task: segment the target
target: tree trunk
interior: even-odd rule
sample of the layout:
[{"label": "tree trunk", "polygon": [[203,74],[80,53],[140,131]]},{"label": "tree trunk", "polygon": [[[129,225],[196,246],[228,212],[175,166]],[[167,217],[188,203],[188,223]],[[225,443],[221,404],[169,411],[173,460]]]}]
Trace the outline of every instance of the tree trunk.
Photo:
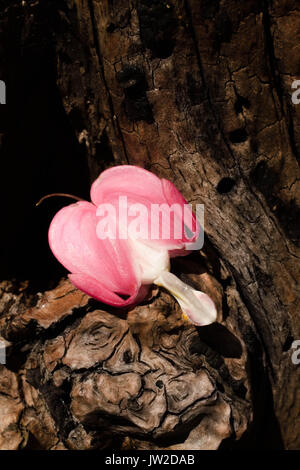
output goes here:
[{"label": "tree trunk", "polygon": [[[0,366],[0,448],[89,449],[110,448],[133,449],[300,448],[300,423],[299,366],[292,362],[293,342],[300,338],[299,303],[299,276],[300,192],[299,187],[300,107],[291,103],[292,82],[300,77],[298,50],[300,21],[300,10],[296,0],[178,0],[28,0],[14,4],[5,0],[0,3],[0,78],[7,83],[7,105],[1,107],[1,188],[4,192],[6,222],[1,232],[2,264],[0,335],[7,343],[7,364]],[[148,301],[126,313],[97,303],[72,287],[47,247],[47,228],[54,213],[65,201],[49,201],[36,210],[34,203],[45,194],[57,191],[70,192],[87,199],[90,184],[104,168],[123,163],[138,165],[173,181],[189,202],[205,204],[205,241],[203,250],[173,261],[173,271],[188,283],[210,294],[218,308],[218,323],[199,329],[182,321],[177,303],[164,291],[153,290]]]}]

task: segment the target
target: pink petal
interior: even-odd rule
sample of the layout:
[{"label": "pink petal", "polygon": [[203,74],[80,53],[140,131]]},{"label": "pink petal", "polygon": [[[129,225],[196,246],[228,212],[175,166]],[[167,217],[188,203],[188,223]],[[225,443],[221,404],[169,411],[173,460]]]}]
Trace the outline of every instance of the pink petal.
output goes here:
[{"label": "pink petal", "polygon": [[[148,215],[142,222],[145,227],[149,227],[147,238],[148,242],[162,247],[169,250],[180,250],[184,248],[184,242],[189,241],[194,241],[194,237],[190,239],[185,236],[183,218],[183,208],[186,201],[173,184],[166,180],[161,180],[156,176],[150,172],[138,167],[125,165],[111,168],[103,172],[93,184],[91,190],[91,198],[94,203],[98,205],[108,202],[114,206],[118,212],[120,196],[126,196],[128,207],[138,203],[143,205],[148,210]],[[151,233],[151,209],[154,204],[160,205],[163,204],[167,206],[162,210],[167,219],[169,218],[168,208],[174,204],[179,206],[174,212],[170,219],[170,233],[168,233],[167,228],[164,223],[162,216],[158,222],[153,222],[153,225],[158,231],[155,238]],[[195,229],[197,226],[195,217],[192,214],[190,226]],[[129,216],[127,228],[134,218]]]},{"label": "pink petal", "polygon": [[143,202],[151,201],[156,202],[163,202],[164,200],[160,179],[152,173],[140,167],[128,165],[120,165],[106,170],[96,179],[91,188],[91,199],[94,204],[97,205],[106,201],[110,202],[115,193],[116,195],[124,194],[129,197],[132,196],[133,200]]},{"label": "pink petal", "polygon": [[[165,197],[169,205],[175,204],[178,205],[178,209],[177,214],[178,220],[181,220],[182,225],[183,229],[183,242],[194,242],[197,238],[199,234],[200,228],[196,218],[191,209],[187,207],[188,203],[187,202],[175,185],[166,179],[162,179],[162,186]],[[189,231],[194,235],[189,237],[185,235],[184,227],[185,225],[188,227]],[[188,216],[184,221],[184,207]]]},{"label": "pink petal", "polygon": [[75,287],[76,287],[90,296],[104,303],[108,304],[112,306],[120,307],[124,307],[132,304],[136,302],[137,296],[139,292],[138,286],[136,284],[135,288],[129,298],[125,300],[113,292],[109,290],[99,281],[85,274],[70,274],[68,277]]},{"label": "pink petal", "polygon": [[200,308],[198,312],[197,312],[186,309],[185,308],[185,312],[184,312],[191,322],[198,326],[204,326],[210,324],[215,321],[216,321],[217,317],[217,312],[215,304],[210,297],[206,294],[202,292],[194,290],[194,293],[198,299],[199,299],[206,311],[210,313],[211,319],[203,318]]},{"label": "pink petal", "polygon": [[83,274],[100,282],[104,287],[110,291],[122,294],[129,295],[136,291],[140,283],[137,279],[137,277],[131,257],[129,246],[125,240],[114,240],[108,239],[100,240],[96,234],[96,227],[98,220],[96,217],[96,208],[93,204],[86,202],[79,202],[64,208],[57,213],[51,223],[49,230],[49,244],[53,253],[56,257],[66,269],[75,274]]}]

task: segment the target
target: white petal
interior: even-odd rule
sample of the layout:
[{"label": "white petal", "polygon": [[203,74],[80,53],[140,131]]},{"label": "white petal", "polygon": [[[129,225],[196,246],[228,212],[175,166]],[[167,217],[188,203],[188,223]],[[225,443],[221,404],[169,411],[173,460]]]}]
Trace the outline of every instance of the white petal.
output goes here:
[{"label": "white petal", "polygon": [[160,275],[161,272],[169,269],[170,265],[169,255],[166,249],[152,247],[144,243],[140,240],[130,239],[130,243],[134,259],[140,266],[142,271],[142,284],[152,284],[156,278]]},{"label": "white petal", "polygon": [[215,305],[208,295],[200,291],[195,290],[184,283],[173,274],[164,270],[154,282],[157,285],[165,287],[176,299],[180,305],[185,316],[194,324],[200,326],[204,326],[215,322],[217,317],[217,313]]}]

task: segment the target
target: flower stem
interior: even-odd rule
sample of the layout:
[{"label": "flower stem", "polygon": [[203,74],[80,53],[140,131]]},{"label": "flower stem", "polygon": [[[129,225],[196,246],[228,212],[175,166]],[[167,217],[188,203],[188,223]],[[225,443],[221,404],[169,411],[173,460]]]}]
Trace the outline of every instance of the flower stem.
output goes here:
[{"label": "flower stem", "polygon": [[45,200],[52,197],[64,197],[73,199],[77,201],[81,201],[85,200],[76,196],[65,193],[53,193],[44,196],[36,203],[36,207],[37,207]]}]

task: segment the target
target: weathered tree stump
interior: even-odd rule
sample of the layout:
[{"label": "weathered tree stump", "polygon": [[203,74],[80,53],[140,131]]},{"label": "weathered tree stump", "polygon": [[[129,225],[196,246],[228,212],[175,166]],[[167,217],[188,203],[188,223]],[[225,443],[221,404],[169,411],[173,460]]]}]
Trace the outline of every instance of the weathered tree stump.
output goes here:
[{"label": "weathered tree stump", "polygon": [[[0,448],[68,449],[133,448],[137,449],[300,448],[299,433],[299,367],[291,362],[292,342],[300,337],[299,304],[299,196],[300,108],[291,102],[291,83],[300,77],[297,49],[300,12],[296,0],[252,1],[73,0],[0,2],[1,57],[0,76],[7,83],[8,103],[1,113],[2,191],[7,219],[1,233],[2,265],[0,299],[0,336],[7,341],[7,364],[0,366]],[[139,165],[173,181],[189,202],[205,204],[205,243],[202,251],[173,261],[173,269],[184,281],[209,294],[218,306],[218,323],[199,329],[183,321],[178,306],[166,292],[153,290],[147,301],[132,310],[123,312],[100,304],[73,288],[49,252],[47,244],[47,226],[62,202],[50,201],[36,210],[33,204],[47,192],[63,191],[87,198],[89,185],[104,168],[123,163]]]}]

